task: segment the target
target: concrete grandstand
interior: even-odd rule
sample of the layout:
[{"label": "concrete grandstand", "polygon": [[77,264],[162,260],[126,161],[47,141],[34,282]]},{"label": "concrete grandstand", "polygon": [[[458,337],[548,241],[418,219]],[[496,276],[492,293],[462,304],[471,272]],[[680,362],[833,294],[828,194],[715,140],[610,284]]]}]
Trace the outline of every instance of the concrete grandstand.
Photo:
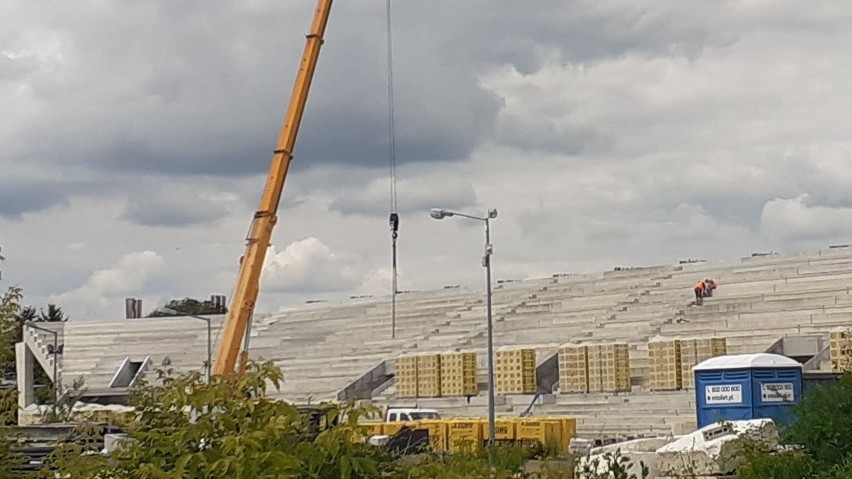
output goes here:
[{"label": "concrete grandstand", "polygon": [[[580,436],[593,437],[681,432],[695,429],[694,390],[650,392],[648,342],[655,337],[726,338],[728,354],[772,351],[797,358],[810,370],[831,369],[826,352],[829,329],[852,324],[852,248],[843,246],[800,255],[758,254],[727,262],[686,262],[679,265],[616,269],[602,274],[558,275],[548,278],[496,283],[493,295],[496,346],[535,347],[539,365],[539,395],[510,395],[497,397],[497,414],[517,416],[532,403],[535,415],[564,415],[576,417]],[[398,295],[395,338],[391,338],[391,308],[389,298],[362,298],[342,304],[319,303],[271,314],[256,314],[251,332],[250,357],[273,360],[284,370],[285,382],[272,396],[300,403],[354,398],[382,405],[402,403],[437,409],[447,416],[485,416],[485,293],[457,288]],[[52,325],[65,349],[59,357],[58,374],[64,386],[81,377],[91,394],[120,394],[138,376],[168,358],[176,369],[199,369],[207,356],[206,323],[186,317],[130,319],[114,321],[75,321]],[[400,353],[474,351],[479,362],[480,394],[472,397],[396,399],[392,366]],[[616,342],[629,344],[631,392],[609,393],[561,394],[552,375],[557,348],[564,343],[594,344]],[[38,363],[51,375],[54,357],[47,351],[54,338],[52,334],[28,328],[18,352],[19,372]],[[699,307],[692,305],[694,281],[709,276],[721,284],[715,295]],[[26,381],[19,381],[22,407],[31,401]],[[213,318],[214,331],[219,332],[223,317]]]}]

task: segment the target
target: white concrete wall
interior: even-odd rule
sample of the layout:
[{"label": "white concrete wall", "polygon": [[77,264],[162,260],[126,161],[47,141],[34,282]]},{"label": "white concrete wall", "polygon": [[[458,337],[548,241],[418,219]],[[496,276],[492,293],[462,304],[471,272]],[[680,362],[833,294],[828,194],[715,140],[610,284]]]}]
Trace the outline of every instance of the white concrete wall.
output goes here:
[{"label": "white concrete wall", "polygon": [[[835,326],[852,324],[852,250],[840,249],[799,255],[758,257],[719,263],[700,263],[505,283],[494,288],[493,303],[496,346],[523,345],[545,350],[566,342],[629,342],[634,393],[615,395],[558,395],[536,410],[577,416],[585,434],[659,432],[695,422],[693,392],[652,393],[645,390],[648,370],[647,340],[657,335],[694,338],[725,336],[731,353],[760,352],[785,335],[824,334]],[[317,304],[273,314],[258,315],[251,336],[251,357],[273,360],[284,370],[285,382],[272,396],[298,401],[334,399],[338,391],[383,360],[405,353],[457,350],[485,352],[485,292],[456,289],[398,295],[395,339],[391,337],[391,308],[389,298],[358,300],[342,304]],[[176,368],[199,368],[206,357],[205,323],[183,317],[100,322],[70,321],[65,328],[64,376],[83,376],[91,389],[105,388],[124,357],[140,358],[149,354],[156,364],[168,355]],[[719,281],[719,290],[701,307],[690,306],[693,283],[707,276]],[[452,399],[424,400],[459,414],[485,414],[484,395],[465,405]],[[528,404],[529,398],[508,398],[502,414],[517,414]],[[394,402],[392,387],[383,393],[384,402]],[[216,340],[221,322],[216,322]]]}]

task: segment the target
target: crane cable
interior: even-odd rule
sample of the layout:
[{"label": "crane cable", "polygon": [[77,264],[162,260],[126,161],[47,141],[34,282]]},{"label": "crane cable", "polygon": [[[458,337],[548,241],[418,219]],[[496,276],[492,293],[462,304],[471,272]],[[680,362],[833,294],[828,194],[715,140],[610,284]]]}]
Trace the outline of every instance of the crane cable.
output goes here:
[{"label": "crane cable", "polygon": [[390,212],[389,223],[391,232],[392,248],[392,338],[395,338],[396,314],[396,296],[398,292],[397,257],[397,242],[399,223],[399,216],[397,212],[396,177],[395,125],[394,111],[393,66],[392,24],[391,11],[391,0],[386,0],[387,69],[388,101],[388,119],[389,153],[390,201]]}]

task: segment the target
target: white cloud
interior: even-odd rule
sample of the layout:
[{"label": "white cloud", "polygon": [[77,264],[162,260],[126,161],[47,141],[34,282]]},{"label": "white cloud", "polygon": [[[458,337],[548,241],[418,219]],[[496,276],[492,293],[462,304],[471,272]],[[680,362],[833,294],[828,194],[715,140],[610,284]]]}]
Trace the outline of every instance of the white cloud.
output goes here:
[{"label": "white cloud", "polygon": [[[386,296],[392,293],[392,287],[393,271],[391,267],[380,267],[368,271],[364,277],[359,287],[360,294],[380,296]],[[398,280],[406,281],[406,277],[403,271],[398,271]]]},{"label": "white cloud", "polygon": [[273,245],[267,255],[262,280],[262,286],[265,292],[311,292],[345,291],[358,284],[361,278],[359,270],[360,266],[354,260],[335,253],[324,243],[317,238],[311,237],[289,244],[282,252],[276,252]]},{"label": "white cloud", "polygon": [[769,201],[765,204],[761,217],[761,232],[768,237],[779,241],[790,240],[805,240],[817,238],[852,238],[852,208],[833,207],[814,204],[810,201],[809,195],[804,194],[794,198],[787,199],[777,198]]},{"label": "white cloud", "polygon": [[91,275],[84,284],[75,289],[56,295],[52,300],[63,307],[67,307],[66,311],[72,310],[76,315],[84,317],[78,319],[110,319],[115,317],[116,311],[120,311],[125,297],[134,295],[156,279],[165,266],[165,262],[161,256],[152,251],[143,251],[125,255],[112,267],[96,270]]}]

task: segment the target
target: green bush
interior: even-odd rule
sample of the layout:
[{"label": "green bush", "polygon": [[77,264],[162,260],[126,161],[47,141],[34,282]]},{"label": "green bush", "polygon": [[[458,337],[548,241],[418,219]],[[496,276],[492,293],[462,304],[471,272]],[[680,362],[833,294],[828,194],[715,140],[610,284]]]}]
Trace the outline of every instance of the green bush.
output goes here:
[{"label": "green bush", "polygon": [[783,442],[795,448],[773,453],[757,444],[743,442],[743,453],[746,457],[746,464],[737,470],[738,479],[852,479],[852,393],[852,375],[847,374],[837,383],[818,387],[808,393],[794,409],[795,415],[793,421],[782,432]]},{"label": "green bush", "polygon": [[808,454],[818,463],[823,466],[831,466],[844,463],[852,454],[852,392],[852,374],[845,374],[838,383],[816,388],[803,397],[801,403],[795,407],[795,419],[784,431],[784,441],[789,444],[801,445]]},{"label": "green bush", "polygon": [[[208,385],[200,373],[179,374],[167,365],[157,371],[155,381],[137,386],[131,393],[130,402],[138,413],[127,429],[129,441],[108,456],[99,453],[101,428],[81,424],[72,440],[59,445],[46,461],[46,467],[39,476],[44,478],[103,479],[246,479],[265,478],[317,479],[565,479],[573,477],[571,457],[556,474],[529,475],[524,470],[529,459],[553,457],[553,448],[515,445],[500,445],[471,454],[430,454],[396,457],[388,455],[384,450],[361,443],[358,439],[366,435],[366,430],[357,424],[360,416],[376,412],[350,405],[328,405],[327,416],[330,426],[319,432],[301,411],[287,403],[262,399],[268,386],[277,387],[282,378],[280,369],[271,364],[250,362],[243,377],[227,378],[217,377]],[[636,479],[626,473],[627,461],[617,452],[604,458],[602,469],[609,467],[611,474],[603,473],[588,477]],[[3,467],[13,464],[11,452],[0,447],[0,478],[6,477]]]},{"label": "green bush", "polygon": [[73,443],[61,445],[49,460],[50,467],[45,477],[72,477],[76,479],[148,479],[171,478],[202,479],[222,478],[247,479],[280,477],[314,479],[381,478],[381,450],[356,442],[354,438],[363,432],[355,422],[363,411],[346,407],[329,407],[330,421],[341,418],[340,424],[315,435],[311,434],[311,426],[297,408],[286,403],[261,399],[268,384],[278,387],[282,372],[271,363],[250,363],[246,374],[239,378],[217,378],[208,386],[199,372],[181,375],[166,367],[158,371],[158,380],[153,384],[145,384],[133,391],[131,401],[139,415],[127,430],[132,446],[120,448],[107,459],[94,453],[90,446]]},{"label": "green bush", "polygon": [[755,452],[749,455],[746,464],[738,468],[736,478],[741,479],[801,479],[814,477],[815,465],[813,459],[802,450],[791,450],[773,454],[768,451]]},{"label": "green bush", "polygon": [[[13,389],[0,389],[0,478],[15,477],[17,468],[23,464],[25,458],[15,450],[16,434],[10,426],[17,423],[17,391]],[[15,360],[15,345],[19,328],[15,318],[21,308],[20,304],[23,296],[20,288],[11,287],[0,296],[0,364],[5,370],[9,364],[14,368]]]},{"label": "green bush", "polygon": [[815,479],[847,479],[852,478],[852,458],[847,458],[843,463],[835,465],[829,469],[822,472]]}]

